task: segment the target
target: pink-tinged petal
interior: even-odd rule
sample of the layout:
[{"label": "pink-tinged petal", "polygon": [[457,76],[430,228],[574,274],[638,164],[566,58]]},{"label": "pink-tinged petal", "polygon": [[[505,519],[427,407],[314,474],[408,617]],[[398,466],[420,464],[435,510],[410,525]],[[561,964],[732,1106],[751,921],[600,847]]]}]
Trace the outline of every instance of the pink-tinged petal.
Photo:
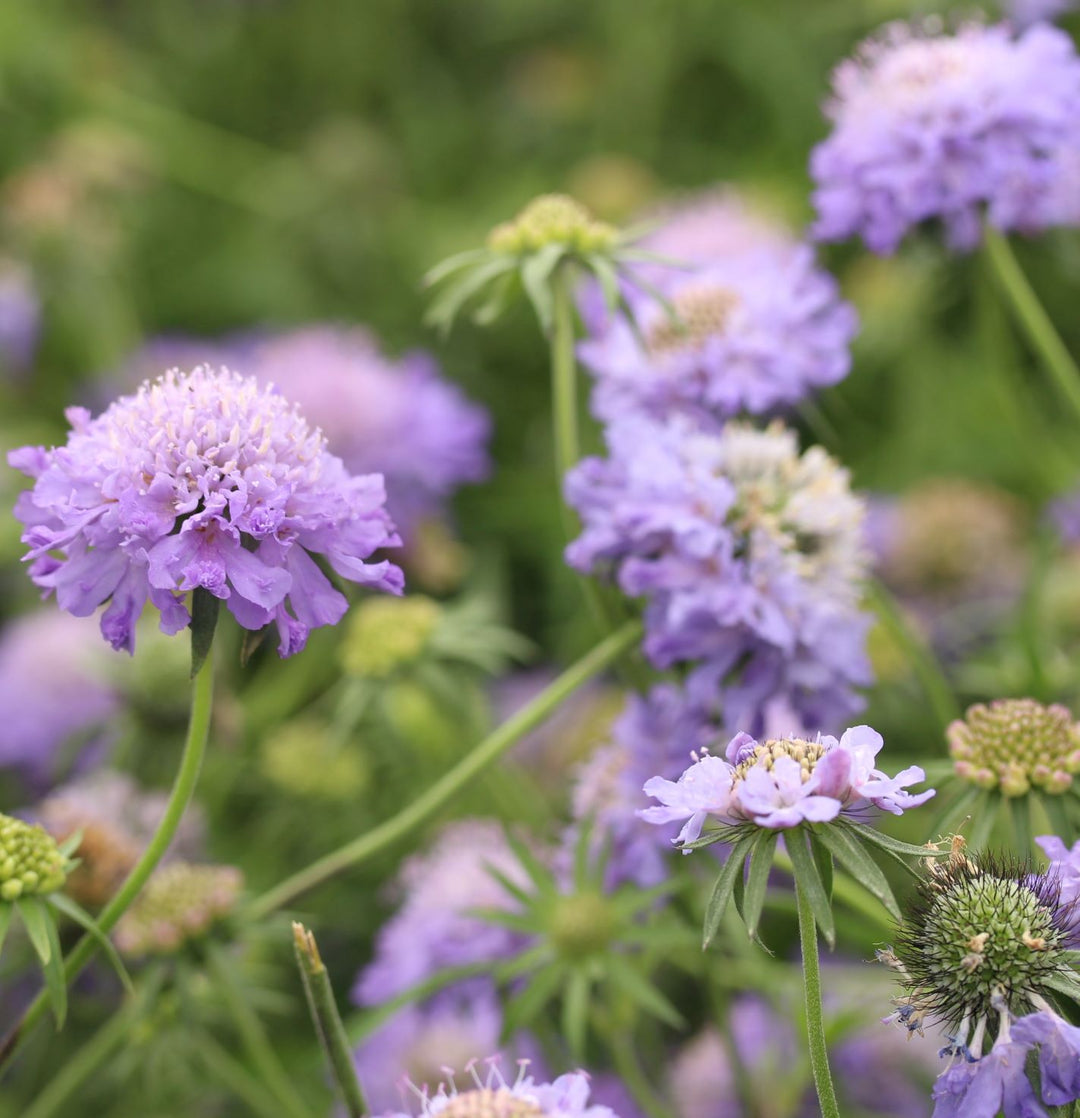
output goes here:
[{"label": "pink-tinged petal", "polygon": [[799,808],[804,818],[810,822],[827,822],[836,818],[840,813],[842,805],[839,801],[829,796],[811,795],[800,801]]},{"label": "pink-tinged petal", "polygon": [[845,801],[851,793],[851,781],[852,757],[845,749],[835,748],[825,754],[817,763],[806,788],[815,794],[832,797],[838,801]]}]

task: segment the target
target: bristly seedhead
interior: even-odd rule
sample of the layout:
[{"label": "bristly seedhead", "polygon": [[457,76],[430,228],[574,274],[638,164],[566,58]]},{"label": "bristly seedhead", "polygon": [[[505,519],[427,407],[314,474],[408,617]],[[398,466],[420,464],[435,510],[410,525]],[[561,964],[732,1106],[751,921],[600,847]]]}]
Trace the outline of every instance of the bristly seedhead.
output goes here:
[{"label": "bristly seedhead", "polygon": [[1061,794],[1071,786],[1074,774],[1080,770],[1080,728],[1067,708],[1058,704],[1047,706],[1030,699],[1000,699],[987,705],[975,704],[969,708],[963,720],[954,721],[947,729],[950,756],[954,759],[956,774],[982,788],[998,788],[1004,796],[1024,796],[1033,786],[1049,794]]},{"label": "bristly seedhead", "polygon": [[531,253],[553,244],[560,245],[571,251],[585,253],[610,249],[617,242],[618,232],[613,226],[595,219],[586,207],[568,195],[560,194],[545,194],[534,199],[512,220],[496,226],[488,236],[488,245],[493,251],[517,255]]},{"label": "bristly seedhead", "polygon": [[0,899],[10,902],[26,896],[51,893],[61,888],[66,880],[66,860],[54,838],[39,824],[31,824],[0,813]]},{"label": "bristly seedhead", "polygon": [[898,1014],[910,1029],[918,1029],[925,1018],[940,1020],[953,1031],[964,1034],[972,1023],[997,1020],[1002,1006],[1017,1015],[1028,1012],[1049,993],[1052,980],[1070,970],[1068,953],[1076,937],[1072,905],[1062,905],[1058,881],[1054,875],[1035,873],[1026,863],[967,853],[960,842],[946,861],[930,865],[916,901],[898,938],[895,954],[883,959],[898,971],[906,992]]}]

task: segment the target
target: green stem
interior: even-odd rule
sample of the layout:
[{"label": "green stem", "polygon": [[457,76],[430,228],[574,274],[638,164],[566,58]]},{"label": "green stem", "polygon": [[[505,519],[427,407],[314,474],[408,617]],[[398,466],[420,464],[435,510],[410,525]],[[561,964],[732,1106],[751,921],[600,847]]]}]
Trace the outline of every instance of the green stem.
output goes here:
[{"label": "green stem", "polygon": [[987,255],[1001,289],[1006,296],[1021,328],[1051,374],[1060,392],[1076,414],[1080,417],[1080,371],[1027,279],[1014,254],[1007,238],[994,228],[987,226],[983,234]]},{"label": "green stem", "polygon": [[496,761],[523,736],[540,724],[575,690],[616,661],[641,638],[641,623],[631,620],[609,636],[563,673],[529,703],[484,739],[452,769],[398,814],[303,869],[253,901],[245,912],[251,919],[259,919],[287,904],[303,893],[342,871],[363,862],[414,831],[454,798],[466,785]]},{"label": "green stem", "polygon": [[870,581],[867,585],[868,597],[879,620],[904,652],[929,701],[935,717],[942,729],[962,714],[944,672],[930,648],[912,629],[904,617],[900,608],[885,588],[878,583]]},{"label": "green stem", "polygon": [[155,995],[160,985],[161,976],[159,972],[155,977],[144,983],[134,997],[109,1018],[85,1044],[59,1067],[46,1086],[22,1114],[22,1118],[50,1118],[86,1081],[90,1079],[129,1035],[129,1030]]},{"label": "green stem", "polygon": [[[164,814],[146,849],[121,887],[96,919],[101,933],[108,934],[132,903],[166,852],[192,796],[203,760],[210,724],[213,688],[212,657],[208,657],[194,678],[189,725],[180,763]],[[0,1045],[0,1069],[8,1063],[24,1037],[42,1017],[48,1003],[44,992],[37,997]],[[65,979],[69,986],[91,959],[99,946],[99,940],[88,933],[81,938],[65,961]]]},{"label": "green stem", "polygon": [[208,967],[231,1015],[244,1046],[261,1082],[274,1098],[279,1110],[296,1118],[310,1118],[311,1113],[296,1091],[281,1064],[257,1015],[237,986],[232,969],[219,950],[212,946],[207,954]]},{"label": "green stem", "polygon": [[552,398],[555,447],[555,461],[560,487],[566,474],[580,458],[580,441],[577,390],[577,365],[574,347],[574,313],[572,293],[566,269],[561,266],[552,277],[552,293],[553,301],[551,342]]},{"label": "green stem", "polygon": [[300,924],[294,922],[293,927],[295,953],[311,1017],[322,1047],[334,1077],[341,1091],[349,1118],[363,1118],[369,1111],[353,1060],[350,1045],[340,1016],[327,970],[321,959],[314,936]]},{"label": "green stem", "polygon": [[822,1118],[841,1118],[830,1073],[822,1009],[820,973],[816,926],[808,894],[800,886],[796,876],[795,888],[801,950],[803,963],[806,1019],[810,1061]]}]

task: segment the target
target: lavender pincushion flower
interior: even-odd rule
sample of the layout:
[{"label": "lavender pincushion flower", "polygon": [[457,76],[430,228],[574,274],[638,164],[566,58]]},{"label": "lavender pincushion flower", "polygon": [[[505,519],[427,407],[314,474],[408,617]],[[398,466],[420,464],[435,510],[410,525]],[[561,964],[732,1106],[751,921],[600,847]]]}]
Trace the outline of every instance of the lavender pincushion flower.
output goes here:
[{"label": "lavender pincushion flower", "polygon": [[381,352],[373,335],[365,329],[315,326],[268,338],[253,347],[246,368],[264,384],[270,384],[301,408],[306,417],[322,429],[333,452],[341,457],[350,471],[362,474],[377,471],[385,475],[390,512],[406,533],[420,518],[441,514],[448,498],[464,483],[482,481],[491,469],[486,450],[491,424],[486,409],[469,401],[456,385],[444,378],[432,356],[415,350],[394,361]]},{"label": "lavender pincushion flower", "polygon": [[773,829],[787,829],[805,823],[829,822],[842,815],[857,816],[871,805],[897,815],[928,800],[936,793],[930,789],[914,795],[906,787],[926,779],[923,769],[913,765],[891,778],[876,768],[876,758],[883,745],[882,736],[866,725],[848,728],[840,738],[820,734],[814,739],[788,738],[759,741],[741,732],[728,743],[724,759],[704,754],[675,782],[656,776],[645,783],[644,791],[661,803],[639,812],[647,822],[661,824],[686,820],[675,841],[680,844],[696,841],[707,819],[729,826],[751,825]]},{"label": "lavender pincushion flower", "polygon": [[672,271],[658,283],[678,318],[653,298],[630,297],[635,324],[620,316],[607,331],[580,344],[578,357],[597,379],[592,408],[600,418],[611,421],[630,408],[660,417],[682,411],[720,420],[741,412],[763,413],[796,403],[812,391],[839,382],[851,368],[849,346],[858,325],[854,309],[840,298],[835,280],[815,264],[811,248],[793,242],[785,245],[772,244],[717,258],[687,271]]},{"label": "lavender pincushion flower", "polygon": [[814,150],[811,160],[818,217],[813,233],[824,241],[860,235],[872,251],[890,254],[910,229],[929,219],[940,219],[952,246],[966,250],[978,244],[983,216],[997,229],[1035,232],[1058,220],[1057,181],[1063,173],[1061,153],[1080,143],[1080,59],[1068,34],[1041,23],[1015,36],[1007,25],[966,24],[950,35],[930,24],[918,29],[894,23],[861,47],[855,58],[840,64],[833,77],[833,98],[827,109],[834,126],[832,134]]},{"label": "lavender pincushion flower", "polygon": [[567,499],[583,519],[583,534],[567,548],[567,562],[580,571],[611,571],[625,594],[646,599],[644,651],[658,668],[690,664],[687,686],[691,700],[709,710],[719,703],[728,728],[761,729],[766,704],[782,700],[805,725],[831,726],[861,706],[854,688],[870,681],[864,646],[868,620],[859,608],[860,582],[867,561],[861,545],[862,503],[849,491],[847,474],[819,447],[799,454],[794,434],[775,423],[763,431],[731,422],[718,433],[700,428],[683,416],[660,424],[639,416],[627,416],[608,427],[609,459],[587,458],[567,476]]},{"label": "lavender pincushion flower", "polygon": [[25,447],[9,454],[9,462],[34,479],[34,487],[20,496],[15,512],[24,525],[32,579],[47,591],[55,591],[61,609],[86,617],[107,601],[100,630],[114,648],[133,651],[135,624],[148,600],[161,611],[161,630],[172,634],[190,624],[185,592],[200,588],[224,600],[242,627],[255,630],[276,621],[280,634],[279,652],[283,657],[301,650],[311,628],[338,622],[348,605],[311,556],[320,554],[340,576],[368,587],[401,592],[402,572],[388,561],[369,562],[375,551],[401,543],[385,510],[381,476],[350,476],[341,461],[327,451],[325,439],[279,394],[229,370],[200,366],[188,374],[174,370],[114,403],[96,419],[79,407],[66,412],[73,429],[63,448]]}]

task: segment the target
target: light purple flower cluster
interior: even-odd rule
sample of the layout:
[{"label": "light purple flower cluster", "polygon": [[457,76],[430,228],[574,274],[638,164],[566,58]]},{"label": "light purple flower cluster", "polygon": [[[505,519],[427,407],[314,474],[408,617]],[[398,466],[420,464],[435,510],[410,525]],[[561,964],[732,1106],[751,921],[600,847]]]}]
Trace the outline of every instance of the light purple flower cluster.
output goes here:
[{"label": "light purple flower cluster", "polygon": [[579,356],[597,380],[592,404],[598,416],[609,421],[628,410],[643,410],[659,418],[679,411],[721,420],[743,411],[762,413],[795,403],[811,391],[838,382],[850,369],[849,345],[858,325],[854,309],[840,299],[835,281],[815,264],[812,250],[779,228],[750,213],[734,194],[713,193],[698,203],[675,210],[666,224],[642,241],[641,248],[682,262],[682,267],[642,266],[637,274],[663,293],[676,313],[628,283],[626,292],[635,322],[620,317],[611,323],[591,312],[584,316],[594,335],[579,346]]},{"label": "light purple flower cluster", "polygon": [[173,634],[190,623],[185,594],[199,587],[224,600],[241,626],[254,630],[276,621],[283,657],[301,650],[311,628],[338,622],[348,605],[311,556],[319,553],[341,577],[372,588],[401,592],[402,572],[388,561],[368,562],[375,551],[401,543],[385,510],[383,481],[379,475],[350,476],[340,459],[328,453],[325,441],[281,395],[235,373],[202,366],[187,374],[175,370],[118,400],[96,419],[81,407],[67,410],[73,433],[61,448],[25,447],[8,455],[10,463],[34,479],[34,487],[20,496],[15,513],[24,524],[33,581],[56,594],[61,609],[86,617],[107,601],[100,630],[114,648],[133,650],[135,624],[148,599],[161,610],[161,630]]},{"label": "light purple flower cluster", "polygon": [[415,350],[394,361],[381,352],[373,335],[364,329],[317,326],[266,338],[252,347],[245,369],[299,405],[306,417],[324,431],[330,447],[353,473],[380,472],[386,477],[388,508],[410,544],[409,531],[421,518],[441,514],[448,498],[464,483],[484,480],[491,468],[485,448],[490,435],[490,419],[485,409],[469,401],[457,386],[443,378],[433,357]]},{"label": "light purple flower cluster", "polygon": [[729,742],[723,759],[707,753],[688,768],[676,782],[657,776],[646,782],[643,790],[661,804],[641,810],[641,817],[650,823],[663,824],[686,820],[675,841],[680,844],[696,841],[707,819],[729,826],[749,825],[782,830],[808,822],[829,822],[841,815],[857,815],[872,806],[898,815],[929,800],[935,793],[933,789],[912,795],[906,787],[925,779],[924,769],[913,765],[891,778],[875,767],[883,742],[881,736],[867,725],[847,729],[840,739],[822,734],[811,740],[792,737],[759,741],[741,732]]},{"label": "light purple flower cluster", "polygon": [[118,694],[93,661],[100,642],[93,625],[54,611],[39,610],[11,622],[0,635],[0,707],[5,713],[0,723],[0,766],[13,766],[38,784],[53,776],[66,754],[65,746],[74,748],[102,740],[106,725],[119,708]]},{"label": "light purple flower cluster", "polygon": [[1058,185],[1064,155],[1080,146],[1080,61],[1069,35],[1042,23],[1015,36],[1008,26],[967,24],[948,35],[935,23],[916,28],[895,24],[864,44],[853,59],[840,64],[833,77],[833,98],[827,110],[834,126],[832,134],[812,152],[811,172],[816,183],[817,238],[831,240],[860,234],[871,251],[891,253],[909,230],[930,218],[942,221],[950,244],[963,250],[978,244],[983,216],[998,229],[1034,232],[1059,219]]},{"label": "light purple flower cluster", "polygon": [[708,710],[720,703],[728,728],[760,729],[767,702],[785,702],[805,726],[834,726],[861,705],[854,688],[871,681],[864,648],[868,619],[859,609],[860,581],[867,561],[861,546],[862,503],[849,491],[848,475],[819,447],[799,454],[794,434],[775,424],[762,431],[731,422],[716,434],[678,416],[661,424],[634,415],[608,426],[609,459],[586,459],[567,476],[567,499],[581,516],[584,532],[566,549],[569,564],[582,572],[612,569],[618,585],[629,596],[646,598],[644,651],[657,667],[691,664],[687,683],[690,700]]}]

